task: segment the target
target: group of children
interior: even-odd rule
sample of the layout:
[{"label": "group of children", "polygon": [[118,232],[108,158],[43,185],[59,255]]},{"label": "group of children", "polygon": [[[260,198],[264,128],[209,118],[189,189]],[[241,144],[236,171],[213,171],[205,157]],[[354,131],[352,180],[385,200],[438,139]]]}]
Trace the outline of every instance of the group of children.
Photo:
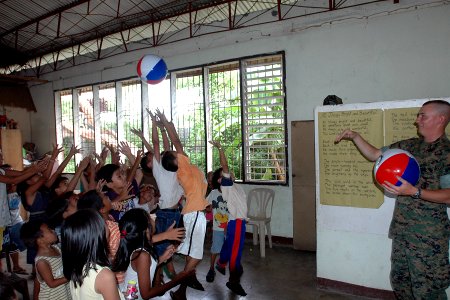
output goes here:
[{"label": "group of children", "polygon": [[[7,196],[6,185],[15,186],[25,209],[29,212],[29,220],[16,229],[27,248],[27,262],[31,264],[36,275],[34,294],[37,299],[124,299],[124,295],[130,291],[129,282],[134,283],[138,299],[148,299],[160,296],[177,285],[178,290],[169,292],[172,299],[186,299],[187,287],[205,290],[195,275],[195,269],[202,259],[206,229],[205,211],[211,208],[213,215],[213,241],[211,251],[211,268],[206,278],[207,282],[214,281],[215,269],[225,275],[225,265],[229,264],[229,280],[226,285],[234,293],[245,296],[240,280],[243,270],[240,262],[244,243],[247,211],[246,196],[242,188],[233,182],[224,152],[219,142],[210,141],[219,151],[221,167],[213,173],[211,184],[212,188],[207,197],[207,182],[204,175],[197,166],[191,164],[184,151],[173,123],[168,121],[164,114],[157,110],[153,113],[148,111],[152,121],[152,146],[139,130],[132,129],[134,133],[140,137],[148,152],[144,155],[140,149],[135,157],[126,143],[120,143],[117,150],[110,146],[95,158],[88,156],[80,162],[74,175],[70,180],[60,175],[68,163],[79,150],[73,146],[59,167],[54,164],[62,149],[54,145],[52,153],[22,172],[0,168],[0,205]],[[176,252],[186,257],[184,269],[180,272],[176,272],[171,258]],[[120,152],[128,158],[129,166],[125,167],[120,163]],[[74,190],[80,180],[83,193],[75,195]],[[0,206],[0,214],[10,212],[11,204],[4,209]],[[0,228],[13,224],[9,216]],[[164,284],[163,269],[171,280]],[[111,164],[105,164],[109,151],[111,155]],[[163,148],[161,152],[159,132],[162,136]],[[170,141],[176,150],[170,149]]]}]

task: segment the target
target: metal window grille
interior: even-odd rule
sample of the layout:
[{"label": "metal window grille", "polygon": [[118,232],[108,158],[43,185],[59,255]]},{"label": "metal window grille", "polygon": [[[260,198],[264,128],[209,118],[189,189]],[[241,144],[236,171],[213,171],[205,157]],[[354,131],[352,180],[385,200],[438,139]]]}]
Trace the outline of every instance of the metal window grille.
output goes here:
[{"label": "metal window grille", "polygon": [[[116,90],[114,84],[106,84],[98,86],[99,122],[99,130],[100,135],[101,147],[105,147],[107,144],[117,149],[118,139],[118,125],[116,96],[115,92]],[[108,156],[107,163],[111,163],[111,158],[112,157]]]},{"label": "metal window grille", "polygon": [[84,87],[76,90],[78,103],[78,125],[77,127],[78,129],[75,135],[75,145],[79,147],[83,156],[89,155],[95,152],[95,133],[94,110],[94,102],[93,91],[92,87]]},{"label": "metal window grille", "polygon": [[[64,150],[64,154],[67,155],[71,147],[75,143],[74,138],[74,116],[73,103],[72,90],[66,90],[59,93],[59,97],[60,101],[57,102],[56,109],[58,117],[57,120],[59,120],[59,125],[57,128],[58,144],[62,146]],[[70,173],[75,172],[75,161],[73,158],[67,165],[64,172]]]},{"label": "metal window grille", "polygon": [[175,83],[175,92],[172,101],[172,116],[175,127],[176,128],[185,152],[189,155],[191,163],[197,166],[202,170],[206,170],[205,137],[204,106],[203,91],[203,77],[200,70],[200,72],[195,72],[191,75],[172,73],[173,79]]},{"label": "metal window grille", "polygon": [[286,162],[285,95],[283,79],[283,62],[281,54],[275,56],[242,60],[243,98],[244,145],[245,176],[245,180],[249,182],[256,181],[265,181],[281,183],[285,183],[286,179]]},{"label": "metal window grille", "polygon": [[[146,108],[153,110],[157,108],[164,110],[167,117],[173,121],[178,132],[185,151],[189,155],[191,162],[203,170],[212,170],[219,167],[219,156],[206,141],[211,140],[219,140],[223,145],[230,169],[238,179],[247,182],[286,183],[286,119],[283,55],[279,54],[239,60],[171,73],[170,78],[155,86],[144,84],[137,80],[120,81],[55,92],[55,102],[57,125],[57,141],[64,146],[66,156],[72,144],[81,146],[83,157],[95,151],[99,153],[106,144],[117,147],[118,141],[127,141],[135,154],[142,146],[141,141],[130,132],[130,128],[143,128],[145,136],[149,139],[150,126]],[[65,171],[74,173],[75,161],[71,161]]]},{"label": "metal window grille", "polygon": [[135,128],[141,130],[143,125],[142,124],[142,107],[141,103],[142,99],[141,92],[141,82],[137,80],[122,81],[121,84],[122,109],[119,113],[122,117],[121,116],[123,127],[123,138],[120,138],[119,141],[127,141],[133,154],[136,155],[138,150],[142,149],[142,142],[139,137],[133,134],[130,129]]},{"label": "metal window grille", "polygon": [[[208,139],[220,141],[225,153],[230,171],[234,174],[237,180],[243,180],[242,163],[242,137],[241,114],[240,79],[239,62],[232,62],[218,66],[214,66],[207,68],[208,82],[208,97],[206,101],[208,114],[207,118],[208,122]],[[210,146],[208,153],[212,153],[212,165],[208,165],[208,170],[214,170],[220,167],[220,160],[218,152]]]}]

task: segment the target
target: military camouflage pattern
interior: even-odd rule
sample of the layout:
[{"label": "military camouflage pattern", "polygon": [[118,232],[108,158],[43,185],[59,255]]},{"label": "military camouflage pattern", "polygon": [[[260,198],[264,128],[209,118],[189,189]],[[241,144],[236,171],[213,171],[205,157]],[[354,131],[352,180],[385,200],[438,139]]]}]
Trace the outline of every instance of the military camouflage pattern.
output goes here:
[{"label": "military camouflage pattern", "polygon": [[[450,223],[447,213],[447,205],[434,203],[406,196],[398,196],[390,228],[389,235],[393,240],[392,255],[391,283],[398,299],[447,299],[445,290],[450,284],[449,244],[450,230]],[[416,159],[420,165],[421,177],[416,187],[433,190],[444,188],[440,186],[442,176],[450,174],[450,143],[445,135],[432,143],[427,143],[421,138],[413,138],[392,144],[388,148],[398,148],[410,152]]]}]

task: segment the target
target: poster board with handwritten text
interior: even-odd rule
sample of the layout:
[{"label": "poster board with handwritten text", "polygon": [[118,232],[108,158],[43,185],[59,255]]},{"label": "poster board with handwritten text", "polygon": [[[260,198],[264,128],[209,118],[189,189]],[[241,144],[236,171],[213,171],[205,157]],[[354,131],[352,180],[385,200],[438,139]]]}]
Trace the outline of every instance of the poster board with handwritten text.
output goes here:
[{"label": "poster board with handwritten text", "polygon": [[[365,208],[378,208],[383,204],[385,197],[382,189],[374,183],[373,174],[373,163],[365,159],[355,146],[352,141],[344,140],[339,143],[334,143],[336,136],[347,128],[358,132],[370,143],[378,148],[396,141],[418,136],[414,123],[418,112],[423,103],[430,99],[418,99],[414,100],[395,101],[327,106],[317,107],[315,111],[316,167],[317,191],[318,202],[323,205],[343,206]],[[438,98],[449,101],[449,98]]]}]

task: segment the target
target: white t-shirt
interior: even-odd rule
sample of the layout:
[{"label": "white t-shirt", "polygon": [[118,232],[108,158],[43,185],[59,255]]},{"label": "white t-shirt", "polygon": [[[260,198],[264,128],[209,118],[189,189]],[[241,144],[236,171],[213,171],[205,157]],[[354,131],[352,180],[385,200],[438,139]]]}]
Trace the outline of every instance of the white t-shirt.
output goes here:
[{"label": "white t-shirt", "polygon": [[230,177],[230,174],[224,173],[223,174],[221,185],[221,189],[223,197],[227,203],[228,208],[229,212],[229,220],[242,219],[247,219],[247,197],[245,192],[241,186],[233,182]]},{"label": "white t-shirt", "polygon": [[137,197],[133,199],[134,203],[134,208],[139,208],[143,209],[149,213],[150,213],[150,210],[149,203],[139,204],[139,197],[138,199]]},{"label": "white t-shirt", "polygon": [[177,204],[181,197],[184,193],[183,189],[179,183],[177,177],[177,173],[168,171],[164,169],[160,163],[153,157],[153,175],[157,183],[160,192],[159,205],[161,209],[171,208]]}]

